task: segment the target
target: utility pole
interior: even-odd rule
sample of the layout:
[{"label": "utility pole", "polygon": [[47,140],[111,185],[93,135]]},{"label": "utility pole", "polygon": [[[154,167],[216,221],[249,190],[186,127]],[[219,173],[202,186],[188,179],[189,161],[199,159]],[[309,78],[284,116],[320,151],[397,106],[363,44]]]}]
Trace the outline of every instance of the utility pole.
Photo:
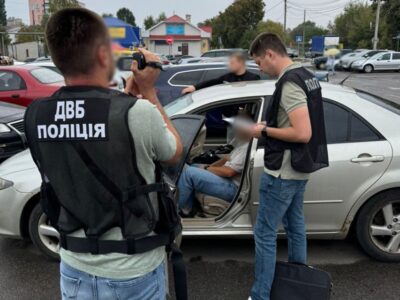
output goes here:
[{"label": "utility pole", "polygon": [[303,54],[305,57],[305,35],[306,19],[306,11],[304,8],[304,12],[303,27],[303,40],[302,42]]},{"label": "utility pole", "polygon": [[284,0],[284,33],[286,33],[287,16],[287,0]]},{"label": "utility pole", "polygon": [[379,28],[380,11],[381,5],[381,0],[377,0],[377,10],[376,14],[375,29],[374,36],[372,40],[373,44],[373,50],[377,50],[377,47],[379,40],[378,36]]}]

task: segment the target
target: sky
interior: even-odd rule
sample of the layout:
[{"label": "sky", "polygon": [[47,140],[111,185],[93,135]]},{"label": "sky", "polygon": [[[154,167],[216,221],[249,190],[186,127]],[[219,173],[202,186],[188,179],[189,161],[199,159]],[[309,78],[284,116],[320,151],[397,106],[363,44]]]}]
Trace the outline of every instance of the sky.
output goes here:
[{"label": "sky", "polygon": [[[187,14],[192,14],[192,21],[194,24],[217,15],[233,2],[233,0],[149,0],[145,1],[141,0],[81,0],[86,6],[86,8],[93,10],[100,14],[105,13],[111,13],[115,15],[116,11],[122,7],[126,7],[133,11],[138,25],[142,26],[144,18],[149,15],[157,16],[161,12],[165,12],[167,16],[173,15],[175,13],[183,17]],[[292,28],[303,22],[304,14],[304,9],[306,9],[306,19],[314,22],[322,26],[326,26],[329,21],[333,21],[335,16],[341,13],[346,4],[352,0],[288,0],[287,27]],[[6,0],[7,17],[20,17],[25,23],[29,23],[29,13],[28,0]],[[265,18],[283,23],[284,9],[284,0],[265,0],[266,8]]]}]

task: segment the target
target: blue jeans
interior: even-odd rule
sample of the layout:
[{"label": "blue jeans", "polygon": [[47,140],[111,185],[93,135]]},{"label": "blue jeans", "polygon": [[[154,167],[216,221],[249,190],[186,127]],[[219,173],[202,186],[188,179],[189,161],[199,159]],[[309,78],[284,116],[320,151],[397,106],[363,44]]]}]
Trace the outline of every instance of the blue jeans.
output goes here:
[{"label": "blue jeans", "polygon": [[125,280],[120,280],[110,279],[94,276],[84,272],[77,270],[62,262],[60,263],[60,284],[62,300],[68,300],[72,299],[81,300],[166,300],[165,273],[165,267],[163,263],[153,271],[141,277]]},{"label": "blue jeans", "polygon": [[234,182],[228,179],[216,175],[206,170],[191,166],[187,166],[183,171],[178,183],[179,195],[179,208],[191,209],[195,200],[194,193],[197,192],[219,198],[229,202],[233,200],[237,192],[238,188]]},{"label": "blue jeans", "polygon": [[303,208],[304,193],[307,180],[286,180],[269,175],[264,173],[261,179],[260,188],[260,195],[258,213],[254,233],[256,250],[255,265],[255,281],[251,291],[252,300],[270,300],[270,292],[274,276],[276,260],[276,243],[278,226],[283,223],[287,235],[288,243],[288,262],[306,263],[307,255],[307,246]]}]

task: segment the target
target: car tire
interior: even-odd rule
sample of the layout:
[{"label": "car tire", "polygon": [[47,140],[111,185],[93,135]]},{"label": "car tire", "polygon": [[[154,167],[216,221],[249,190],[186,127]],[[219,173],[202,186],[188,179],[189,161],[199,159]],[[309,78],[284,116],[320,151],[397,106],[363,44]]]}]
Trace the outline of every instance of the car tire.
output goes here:
[{"label": "car tire", "polygon": [[369,64],[367,65],[365,65],[363,69],[364,72],[367,73],[372,73],[374,70],[373,66]]},{"label": "car tire", "polygon": [[[400,262],[400,190],[394,190],[377,195],[368,201],[359,212],[356,224],[356,233],[359,244],[368,255],[380,261],[389,262]],[[388,218],[390,222],[386,222]],[[394,245],[393,248],[389,246]]]},{"label": "car tire", "polygon": [[[48,225],[48,221],[47,217],[43,212],[41,208],[40,204],[37,204],[32,211],[29,220],[29,234],[32,241],[35,246],[49,259],[54,261],[59,260],[59,241],[57,237],[53,232],[54,228]],[[46,235],[45,231],[47,228],[50,234]]]}]

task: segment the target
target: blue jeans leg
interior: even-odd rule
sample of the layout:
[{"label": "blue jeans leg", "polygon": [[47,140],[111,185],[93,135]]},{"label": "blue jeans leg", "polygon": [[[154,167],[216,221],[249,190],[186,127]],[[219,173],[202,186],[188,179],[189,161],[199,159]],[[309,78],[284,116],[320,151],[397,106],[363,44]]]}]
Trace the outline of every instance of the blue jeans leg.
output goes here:
[{"label": "blue jeans leg", "polygon": [[233,200],[237,192],[238,188],[233,181],[216,175],[206,170],[190,166],[187,166],[184,170],[178,182],[179,196],[179,208],[191,209],[194,202],[194,193],[198,192],[222,199],[229,202]]},{"label": "blue jeans leg", "polygon": [[60,267],[60,283],[62,300],[150,300],[165,300],[166,296],[165,275],[165,267],[163,263],[153,271],[143,276],[131,279],[123,280],[118,280],[94,276],[79,270],[73,268],[65,263],[61,262]]},{"label": "blue jeans leg", "polygon": [[[278,227],[285,217],[288,221],[303,214],[303,206],[298,203],[303,200],[304,189],[307,181],[303,180],[285,180],[271,176],[267,174],[263,174],[260,185],[260,200],[257,218],[254,233],[256,249],[255,266],[255,280],[251,292],[252,300],[270,300],[270,292],[274,276],[276,260],[276,240]],[[299,237],[305,237],[304,216],[300,221],[296,221],[295,225],[286,227],[290,232],[288,239],[295,239],[289,241],[292,261],[300,257],[305,260],[306,240]]]}]

